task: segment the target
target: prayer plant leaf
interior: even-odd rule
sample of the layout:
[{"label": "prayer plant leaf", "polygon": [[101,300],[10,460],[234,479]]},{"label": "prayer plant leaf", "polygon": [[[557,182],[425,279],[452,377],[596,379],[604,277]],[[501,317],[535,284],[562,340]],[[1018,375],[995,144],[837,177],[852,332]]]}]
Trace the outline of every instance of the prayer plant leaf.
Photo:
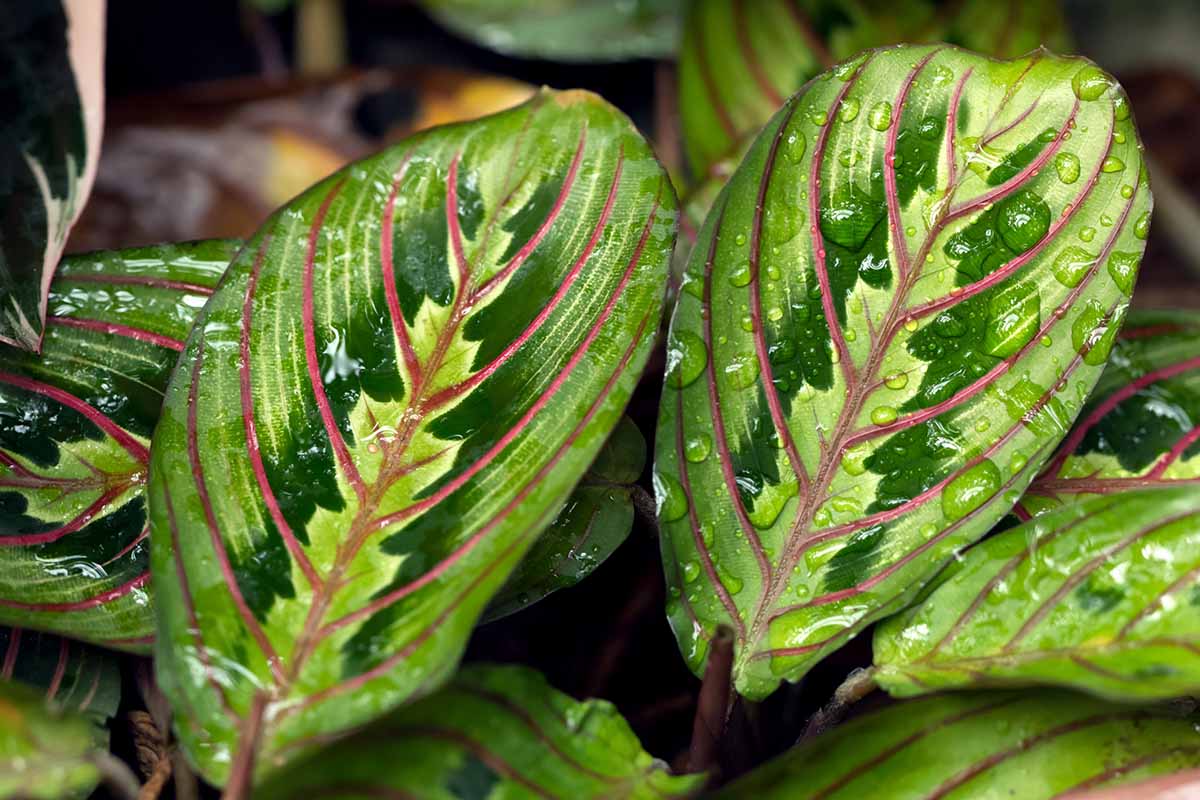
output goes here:
[{"label": "prayer plant leaf", "polygon": [[577,584],[603,563],[627,538],[632,528],[635,512],[634,492],[641,491],[635,484],[644,471],[647,447],[644,438],[631,419],[624,417],[557,517],[526,554],[505,585],[493,598],[484,615],[485,622],[495,620],[520,610],[556,591]]},{"label": "prayer plant leaf", "polygon": [[715,178],[721,170],[715,168],[744,147],[787,99],[810,79],[861,50],[903,42],[917,43],[946,41],[995,57],[1012,58],[1044,45],[1059,52],[1071,49],[1059,4],[1040,0],[966,0],[952,4],[929,0],[692,0],[686,9],[679,60],[680,113],[685,149],[695,178]]},{"label": "prayer plant leaf", "polygon": [[[735,630],[735,688],[750,698],[763,698],[783,680],[793,681],[872,621],[900,609],[957,549],[981,537],[1010,509],[1066,432],[1097,379],[1120,326],[1143,244],[1151,201],[1127,100],[1111,78],[1086,60],[1037,52],[1016,61],[998,62],[947,46],[902,46],[866,53],[811,83],[773,118],[730,181],[703,227],[681,287],[668,342],[668,374],[660,412],[655,477],[670,595],[667,611],[688,664],[701,674],[711,633],[722,623]],[[1054,265],[1081,247],[1091,254],[1086,267],[1066,275]],[[1132,266],[1117,280],[1108,266],[1118,260]]]},{"label": "prayer plant leaf", "polygon": [[1163,708],[1117,705],[1073,693],[1040,691],[1023,693],[987,692],[938,695],[900,703],[860,717],[799,746],[712,795],[713,800],[753,798],[764,800],[849,800],[878,797],[893,800],[973,800],[980,799],[1049,800],[1069,793],[1135,781],[1200,765],[1200,736],[1194,719]]},{"label": "prayer plant leaf", "polygon": [[[51,634],[17,628],[0,628],[0,681],[25,684],[41,691],[45,703],[53,708],[78,713],[88,717],[100,728],[116,714],[121,696],[121,677],[117,656],[106,651]],[[107,730],[102,735],[107,740]]]},{"label": "prayer plant leaf", "polygon": [[158,629],[156,663],[161,687],[176,709],[180,738],[190,756],[213,783],[245,784],[256,761],[260,777],[336,732],[361,725],[449,678],[484,606],[563,505],[617,423],[647,358],[659,323],[678,212],[665,172],[628,119],[594,94],[545,90],[526,104],[481,120],[426,131],[330,176],[275,213],[236,258],[194,329],[170,387],[153,443],[149,496]]},{"label": "prayer plant leaf", "polygon": [[704,784],[704,776],[671,776],[665,764],[646,753],[629,726],[612,705],[604,700],[577,701],[553,689],[540,674],[523,667],[475,665],[466,667],[445,688],[394,713],[364,731],[323,750],[269,781],[254,796],[263,800],[284,800],[303,796],[351,800],[368,797],[427,799],[509,797],[572,798],[576,800],[623,798],[646,800],[689,797]]},{"label": "prayer plant leaf", "polygon": [[0,682],[0,798],[18,800],[62,800],[87,797],[100,781],[100,772],[95,763],[95,756],[106,747],[107,734],[102,739],[93,723],[81,715],[48,706],[42,691],[19,683]]},{"label": "prayer plant leaf", "polygon": [[0,125],[0,264],[0,343],[35,351],[41,347],[50,284],[68,236],[90,193],[98,162],[103,115],[104,0],[27,0],[7,6],[0,24],[0,107],[8,111]]},{"label": "prayer plant leaf", "polygon": [[606,0],[508,0],[500,4],[493,0],[422,0],[422,4],[433,17],[455,33],[486,47],[514,56],[565,61],[615,61],[669,56],[675,51],[681,0],[639,0],[617,3]]},{"label": "prayer plant leaf", "polygon": [[[1052,459],[1021,500],[1017,512],[1035,514],[1082,497],[1156,486],[1200,485],[1200,314],[1188,311],[1133,311],[1115,344],[1109,362],[1076,425]],[[1110,258],[1109,268],[1123,269],[1123,262]]]},{"label": "prayer plant leaf", "polygon": [[981,542],[945,569],[919,603],[881,624],[874,637],[877,682],[893,695],[907,696],[950,688],[1050,684],[1070,687],[1121,700],[1142,700],[1200,694],[1200,493],[1189,486],[1126,492],[1073,503]]},{"label": "prayer plant leaf", "polygon": [[198,310],[206,301],[237,248],[233,241],[210,241],[67,256],[50,290],[46,331],[40,356],[0,344],[0,624],[42,629],[114,648],[147,652],[155,624],[149,602],[149,540],[144,495],[151,435],[158,418],[166,385]]}]

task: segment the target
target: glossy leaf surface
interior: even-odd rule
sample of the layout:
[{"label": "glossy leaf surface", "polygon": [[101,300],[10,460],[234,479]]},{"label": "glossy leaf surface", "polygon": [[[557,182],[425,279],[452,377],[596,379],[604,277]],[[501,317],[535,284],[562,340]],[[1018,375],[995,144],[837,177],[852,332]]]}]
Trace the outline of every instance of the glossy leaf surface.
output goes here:
[{"label": "glossy leaf surface", "polygon": [[1133,311],[1113,349],[1109,363],[1070,435],[1019,504],[1025,512],[1033,514],[1094,494],[1105,494],[1160,485],[1200,485],[1200,315],[1192,312],[1163,312]]},{"label": "glossy leaf surface", "polygon": [[[736,633],[735,674],[737,691],[758,699],[804,671],[873,620],[896,610],[960,547],[982,536],[1013,504],[1064,435],[1101,371],[1128,302],[1132,274],[1114,277],[1112,263],[1138,264],[1151,202],[1127,105],[1118,87],[1093,64],[1039,52],[1025,59],[999,63],[943,45],[875,50],[813,82],[771,121],[731,180],[702,229],[681,289],[668,344],[669,370],[657,437],[656,484],[671,598],[668,613],[688,663],[700,673],[714,626],[728,623]],[[1067,273],[1055,267],[1078,249],[1091,253],[1083,267]]]},{"label": "glossy leaf surface", "polygon": [[941,695],[900,703],[857,719],[792,750],[715,794],[713,798],[756,798],[785,800],[883,798],[890,800],[1001,800],[1050,800],[1072,790],[1083,790],[1136,781],[1200,764],[1200,736],[1190,718],[1171,715],[1167,710],[1116,705],[1073,693],[1057,692],[1011,693],[997,692]]},{"label": "glossy leaf surface", "polygon": [[99,782],[100,774],[91,758],[94,752],[103,747],[92,724],[81,715],[49,709],[41,692],[31,687],[16,683],[0,682],[0,798],[19,800],[57,800],[86,797]]},{"label": "glossy leaf surface", "polygon": [[943,572],[921,602],[881,624],[874,639],[877,682],[892,694],[902,696],[970,686],[1054,684],[1076,688],[1117,699],[1169,698],[1200,693],[1200,493],[1186,486],[1095,497],[1047,514],[981,542]]},{"label": "glossy leaf surface", "polygon": [[235,242],[211,241],[68,256],[63,262],[50,291],[46,334],[40,356],[0,345],[0,623],[47,630],[114,648],[146,651],[153,636],[153,619],[149,604],[148,527],[144,496],[151,434],[158,418],[166,385],[192,323],[237,248]]},{"label": "glossy leaf surface", "polygon": [[593,94],[545,91],[527,104],[479,121],[430,130],[336,173],[275,214],[236,260],[193,331],[155,433],[150,488],[154,571],[157,609],[159,681],[178,713],[180,738],[210,781],[241,780],[252,752],[265,772],[333,732],[360,725],[448,677],[479,614],[545,526],[551,522],[614,428],[648,355],[659,319],[676,221],[675,197],[660,165],[628,120]]},{"label": "glossy leaf surface", "polygon": [[955,3],[940,3],[930,0],[694,0],[689,4],[680,51],[679,81],[682,128],[689,162],[696,177],[714,177],[714,167],[744,147],[790,95],[799,90],[807,80],[863,49],[903,42],[951,42],[995,57],[1017,57],[1043,45],[1060,52],[1069,49],[1059,4],[1032,0],[967,0]]},{"label": "glossy leaf surface", "polygon": [[604,562],[627,538],[633,526],[635,507],[632,495],[646,463],[646,442],[634,422],[624,416],[554,521],[541,535],[488,606],[483,619],[491,621],[523,609],[555,591],[577,584]]},{"label": "glossy leaf surface", "polygon": [[30,0],[8,7],[0,27],[0,106],[9,111],[0,125],[0,241],[0,343],[37,351],[42,338],[49,286],[71,228],[86,202],[95,174],[99,152],[104,100],[103,90],[104,0]]},{"label": "glossy leaf surface", "polygon": [[466,667],[446,688],[393,714],[364,731],[301,762],[260,789],[255,796],[267,800],[311,796],[330,798],[396,797],[428,799],[526,797],[640,799],[686,797],[703,785],[703,776],[671,776],[665,764],[646,753],[628,725],[612,705],[604,700],[577,701],[553,689],[540,674],[522,667],[475,665]]},{"label": "glossy leaf surface", "polygon": [[121,695],[121,677],[117,657],[112,653],[51,634],[17,628],[0,628],[0,680],[24,684],[39,690],[48,706],[86,716],[102,727],[117,711]]},{"label": "glossy leaf surface", "polygon": [[459,35],[506,54],[524,57],[568,61],[614,61],[668,56],[675,51],[681,0],[638,0],[634,2],[614,3],[603,0],[509,0],[499,3],[489,0],[422,0],[422,5],[440,22]]}]

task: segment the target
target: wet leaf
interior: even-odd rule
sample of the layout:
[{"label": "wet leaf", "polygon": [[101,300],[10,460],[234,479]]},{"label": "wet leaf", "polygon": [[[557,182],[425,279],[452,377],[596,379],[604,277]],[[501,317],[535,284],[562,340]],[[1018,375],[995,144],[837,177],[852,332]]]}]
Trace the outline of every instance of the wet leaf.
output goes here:
[{"label": "wet leaf", "polygon": [[76,255],[65,258],[50,289],[46,330],[41,356],[0,345],[0,623],[42,629],[115,648],[146,652],[153,636],[153,619],[149,603],[149,540],[144,496],[151,434],[158,418],[166,385],[193,320],[236,250],[236,242],[213,241]]},{"label": "wet leaf", "polygon": [[1020,511],[1033,515],[1083,497],[1162,485],[1200,485],[1200,315],[1190,312],[1164,312],[1134,311],[1114,345],[1109,363],[1076,424],[1056,455],[1021,500]]},{"label": "wet leaf", "polygon": [[902,800],[933,798],[1016,798],[1020,800],[1049,800],[1067,792],[1116,785],[1200,765],[1200,738],[1194,719],[1178,715],[1165,708],[1140,708],[1108,703],[1072,693],[1046,691],[1020,694],[1002,692],[938,695],[897,704],[859,718],[790,751],[712,796],[716,798],[808,799],[849,800],[872,797]]},{"label": "wet leaf", "polygon": [[1200,693],[1200,493],[1185,486],[1091,498],[1043,515],[978,544],[944,571],[920,603],[883,623],[875,633],[876,679],[892,695],[907,696],[948,688],[1050,684],[1071,687],[1122,700],[1169,698]]},{"label": "wet leaf", "polygon": [[[1058,51],[1070,50],[1059,4],[1030,0],[973,0],[943,5],[931,0],[873,0],[851,3],[833,0],[692,0],[688,7],[680,50],[680,105],[685,146],[695,177],[713,177],[712,166],[744,147],[791,94],[801,89],[805,82],[862,49],[902,42],[951,42],[995,57],[1016,57],[1043,45]],[[873,128],[887,128],[891,109],[878,103],[859,108]]]},{"label": "wet leaf", "polygon": [[[655,476],[671,596],[668,613],[687,662],[700,674],[714,626],[728,623],[735,631],[735,678],[738,691],[754,699],[767,695],[783,680],[792,681],[875,619],[900,609],[955,551],[986,533],[1014,503],[1065,434],[1099,375],[1129,299],[1105,267],[1116,253],[1141,254],[1140,224],[1151,206],[1134,130],[1121,89],[1088,61],[1038,52],[1017,61],[997,62],[942,45],[875,50],[813,82],[772,120],[738,169],[702,229],[682,285],[668,343],[668,378],[660,416]],[[1077,281],[1061,282],[1053,269],[1059,254],[1088,237],[1096,259]],[[1068,185],[1048,166],[1058,152],[1076,155],[1084,177]],[[849,114],[847,103],[866,109],[886,100],[894,110],[889,128],[875,130],[865,113]],[[714,443],[708,459],[687,461],[685,443],[703,434]]]},{"label": "wet leaf", "polygon": [[43,701],[51,708],[80,714],[94,721],[103,740],[107,742],[108,734],[104,724],[116,714],[121,698],[121,676],[117,657],[109,652],[51,634],[17,628],[0,628],[0,681],[24,684],[42,692]]},{"label": "wet leaf", "polygon": [[485,622],[499,619],[535,603],[555,591],[577,584],[603,563],[625,540],[632,529],[635,511],[633,492],[645,466],[646,444],[640,430],[625,416],[552,524],[543,532],[501,589],[493,598],[484,615]]},{"label": "wet leaf", "polygon": [[501,4],[490,0],[422,0],[422,4],[432,16],[455,33],[489,48],[514,56],[565,61],[615,61],[668,56],[675,51],[680,0],[635,0],[631,2],[614,3],[603,0],[509,0]]},{"label": "wet leaf", "polygon": [[441,798],[450,797],[498,797],[645,798],[687,797],[703,785],[703,776],[671,776],[665,764],[646,753],[626,722],[611,704],[602,700],[577,701],[553,689],[540,674],[523,667],[474,665],[464,668],[449,685],[433,695],[400,710],[362,732],[303,761],[256,791],[255,797],[267,800],[319,795],[328,798],[383,797]]},{"label": "wet leaf", "polygon": [[544,92],[528,103],[483,120],[427,131],[331,176],[276,213],[233,263],[190,338],[155,432],[149,492],[155,574],[158,620],[156,659],[160,684],[182,720],[178,730],[186,750],[211,782],[244,781],[255,753],[262,773],[303,754],[323,736],[363,724],[448,678],[483,607],[562,506],[616,424],[647,358],[659,320],[677,210],[665,172],[626,117],[588,92]]},{"label": "wet leaf", "polygon": [[100,774],[93,761],[94,754],[105,747],[98,739],[95,727],[84,716],[52,709],[46,705],[43,694],[31,687],[15,683],[0,682],[0,798],[19,800],[60,800],[85,797],[99,784]]},{"label": "wet leaf", "polygon": [[0,106],[9,111],[0,127],[0,222],[0,342],[36,352],[41,346],[49,284],[61,257],[68,233],[86,202],[94,178],[99,152],[103,113],[104,0],[32,0],[9,7],[0,28]]}]

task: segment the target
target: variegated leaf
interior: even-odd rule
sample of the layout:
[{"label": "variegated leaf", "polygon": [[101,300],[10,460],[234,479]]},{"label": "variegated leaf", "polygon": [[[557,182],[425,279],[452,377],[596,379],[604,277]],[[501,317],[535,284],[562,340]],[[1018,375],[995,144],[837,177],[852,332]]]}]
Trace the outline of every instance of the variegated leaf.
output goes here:
[{"label": "variegated leaf", "polygon": [[[0,680],[28,685],[42,692],[43,699],[50,707],[85,715],[101,727],[116,714],[121,698],[121,676],[116,656],[103,650],[50,634],[17,628],[0,628]],[[107,730],[102,735],[107,740]]]},{"label": "variegated leaf", "polygon": [[918,604],[883,623],[874,634],[876,681],[893,695],[906,696],[949,688],[1049,684],[1073,687],[1120,700],[1167,698],[1200,694],[1200,493],[1188,486],[1127,492],[1073,503],[981,542],[948,567]]},{"label": "variegated leaf", "polygon": [[915,43],[945,41],[996,57],[1016,57],[1043,45],[1060,52],[1071,49],[1058,3],[1041,0],[965,0],[951,4],[929,0],[689,0],[679,58],[680,113],[685,147],[693,175],[699,180],[720,180],[720,164],[741,151],[790,95],[811,78],[861,50],[902,42]]},{"label": "variegated leaf", "polygon": [[86,797],[99,784],[100,772],[95,763],[95,755],[105,747],[99,740],[94,725],[81,715],[52,708],[46,704],[42,693],[30,686],[0,681],[0,798],[16,800],[68,800]]},{"label": "variegated leaf", "polygon": [[153,619],[149,604],[148,528],[143,491],[146,480],[150,440],[170,374],[194,319],[235,251],[235,242],[211,241],[68,256],[63,262],[49,294],[47,327],[41,355],[0,345],[0,623],[46,630],[124,650],[147,651],[153,635]]},{"label": "variegated leaf", "polygon": [[[660,416],[655,477],[671,596],[667,613],[692,669],[702,671],[709,637],[719,623],[734,628],[736,689],[754,699],[767,695],[782,679],[793,680],[876,618],[899,609],[956,549],[982,536],[1014,503],[1059,442],[1095,383],[1118,330],[1144,242],[1151,200],[1126,99],[1109,77],[1088,61],[1037,52],[1017,61],[997,62],[946,46],[904,46],[868,52],[811,83],[768,124],[706,220],[679,295],[668,346],[669,373]],[[1063,271],[1062,262],[1082,246],[1092,254],[1079,268]]]},{"label": "variegated leaf", "polygon": [[178,712],[180,739],[209,780],[243,789],[256,762],[262,774],[299,755],[328,734],[363,724],[415,695],[431,691],[453,670],[473,623],[539,534],[555,516],[615,425],[647,358],[659,320],[676,219],[675,199],[663,169],[628,119],[593,94],[545,91],[522,106],[482,120],[426,131],[335,174],[274,214],[233,263],[190,338],[154,437],[149,497],[155,574],[158,621],[156,660],[160,684]]},{"label": "variegated leaf", "polygon": [[433,17],[456,33],[487,47],[514,56],[569,61],[610,61],[669,56],[675,49],[681,0],[636,0],[632,2],[614,3],[607,0],[508,0],[499,4],[493,0],[422,0],[422,4]]},{"label": "variegated leaf", "polygon": [[103,117],[104,0],[25,0],[8,5],[0,23],[0,106],[8,111],[0,128],[0,252],[0,343],[36,351],[41,347],[49,287],[69,233],[89,196],[98,160]]},{"label": "variegated leaf", "polygon": [[556,591],[577,584],[603,563],[625,540],[632,529],[635,511],[634,492],[642,491],[635,485],[646,465],[646,442],[633,420],[624,417],[553,523],[544,531],[516,568],[505,585],[493,598],[484,615],[485,622],[495,620],[520,610]]},{"label": "variegated leaf", "polygon": [[[1056,455],[1022,498],[1017,511],[1033,515],[1082,497],[1161,485],[1200,485],[1200,314],[1189,312],[1162,312],[1134,311],[1115,345],[1109,363],[1075,426]],[[1120,259],[1110,259],[1109,266],[1116,278],[1126,267]]]},{"label": "variegated leaf", "polygon": [[865,797],[901,800],[1050,800],[1071,792],[1116,785],[1200,765],[1200,737],[1195,720],[1163,708],[1116,705],[1073,693],[1043,691],[1030,693],[986,692],[939,695],[900,703],[859,718],[790,751],[713,795],[713,800],[858,800]]},{"label": "variegated leaf", "polygon": [[576,800],[623,798],[643,800],[689,797],[703,785],[704,776],[671,776],[665,764],[646,753],[628,725],[612,705],[602,699],[579,702],[553,689],[541,675],[523,667],[475,665],[464,668],[446,688],[393,714],[359,734],[332,745],[281,774],[255,793],[255,798],[285,800],[303,796],[350,800],[367,797],[428,799],[457,798],[572,798]]}]

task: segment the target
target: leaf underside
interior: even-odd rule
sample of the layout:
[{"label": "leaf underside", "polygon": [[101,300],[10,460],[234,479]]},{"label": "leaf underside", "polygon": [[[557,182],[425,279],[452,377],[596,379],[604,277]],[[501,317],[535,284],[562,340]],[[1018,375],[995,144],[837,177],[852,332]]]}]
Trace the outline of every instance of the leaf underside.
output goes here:
[{"label": "leaf underside", "polygon": [[999,692],[938,695],[896,704],[876,713],[867,714],[789,752],[715,794],[712,798],[760,798],[764,800],[853,800],[883,796],[891,800],[970,800],[976,798],[1019,798],[1023,800],[1049,800],[1070,792],[1127,783],[1200,765],[1200,738],[1194,719],[1172,715],[1166,710],[1115,705],[1070,692]]},{"label": "leaf underside", "polygon": [[100,649],[50,634],[17,628],[0,628],[0,681],[24,684],[42,692],[43,700],[49,707],[81,714],[93,720],[101,730],[104,740],[108,736],[103,724],[116,714],[121,695],[121,677],[117,657]]},{"label": "leaf underside", "polygon": [[1115,345],[1108,364],[1073,430],[1019,503],[1018,513],[1037,514],[1087,496],[1162,486],[1200,485],[1200,315],[1193,312],[1133,311]]},{"label": "leaf underside", "polygon": [[205,776],[219,785],[256,755],[260,774],[302,754],[328,734],[361,725],[418,693],[429,693],[453,670],[472,625],[542,529],[551,522],[617,422],[652,346],[675,229],[675,200],[662,168],[626,118],[587,92],[544,92],[526,104],[482,120],[427,131],[335,174],[273,215],[234,262],[189,340],[155,433],[149,493],[155,575],[158,624],[156,660],[160,684],[176,709],[180,739]]},{"label": "leaf underside", "polygon": [[895,696],[908,696],[949,688],[1050,684],[1072,687],[1119,700],[1164,699],[1200,693],[1200,493],[1185,486],[1127,492],[1076,502],[981,542],[948,567],[918,604],[881,624],[874,637],[877,682]]},{"label": "leaf underside", "polygon": [[198,310],[212,291],[237,247],[235,242],[212,241],[75,255],[65,258],[51,287],[42,354],[36,355],[0,345],[0,623],[47,630],[114,648],[146,653],[153,638],[153,618],[149,603],[149,540],[144,495],[150,440],[169,377]]},{"label": "leaf underside", "polygon": [[644,751],[628,725],[611,704],[600,700],[580,702],[552,689],[541,675],[523,667],[467,666],[444,689],[393,714],[364,731],[305,760],[257,790],[254,797],[266,800],[311,796],[355,798],[359,797],[470,798],[501,797],[644,798],[688,797],[705,782],[703,776],[671,776],[663,764]]},{"label": "leaf underside", "polygon": [[99,782],[100,774],[92,762],[93,753],[105,749],[105,742],[98,737],[95,726],[82,716],[47,707],[43,693],[35,688],[17,683],[0,682],[0,773],[0,798],[19,800],[68,800],[87,797]]},{"label": "leaf underside", "polygon": [[1127,101],[1112,79],[1085,60],[1038,53],[1001,63],[946,46],[904,46],[871,51],[812,82],[769,123],[709,214],[683,280],[668,342],[669,371],[660,414],[655,476],[669,589],[668,615],[687,661],[700,674],[714,627],[728,624],[735,632],[735,684],[741,694],[761,699],[784,679],[793,681],[876,618],[898,610],[955,550],[979,538],[1013,505],[1069,427],[1101,371],[1127,305],[1148,226],[1150,199]]}]

